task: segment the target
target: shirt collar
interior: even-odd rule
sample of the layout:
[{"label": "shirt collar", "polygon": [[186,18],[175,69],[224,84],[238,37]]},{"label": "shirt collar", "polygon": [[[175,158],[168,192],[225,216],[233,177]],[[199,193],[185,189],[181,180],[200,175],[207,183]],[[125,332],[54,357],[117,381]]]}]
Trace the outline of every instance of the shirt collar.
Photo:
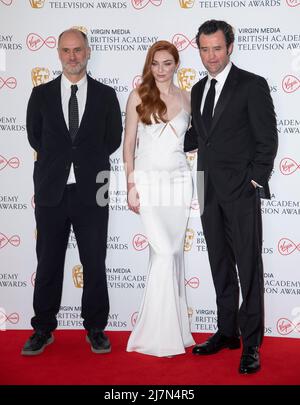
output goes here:
[{"label": "shirt collar", "polygon": [[78,87],[79,89],[79,87],[87,82],[87,75],[85,75],[76,83],[72,83],[63,73],[62,75],[62,83],[66,89],[69,89],[71,86],[72,85],[76,84]]},{"label": "shirt collar", "polygon": [[229,62],[226,66],[217,76],[213,77],[208,73],[208,76],[209,84],[212,79],[216,79],[219,85],[224,84],[227,77],[232,66],[232,62],[229,61]]}]

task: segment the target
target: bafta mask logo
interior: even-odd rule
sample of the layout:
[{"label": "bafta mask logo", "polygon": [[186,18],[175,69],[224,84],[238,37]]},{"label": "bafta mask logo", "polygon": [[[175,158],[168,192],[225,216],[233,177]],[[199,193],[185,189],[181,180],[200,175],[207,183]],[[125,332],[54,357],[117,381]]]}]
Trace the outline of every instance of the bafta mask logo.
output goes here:
[{"label": "bafta mask logo", "polygon": [[196,81],[196,70],[192,68],[182,68],[178,70],[177,75],[178,82],[179,86],[182,90],[190,91]]},{"label": "bafta mask logo", "polygon": [[73,26],[70,28],[75,29],[76,29],[82,32],[86,35],[88,35],[88,31],[86,27],[82,26]]},{"label": "bafta mask logo", "polygon": [[30,4],[32,8],[39,9],[43,7],[45,2],[45,0],[29,0]]},{"label": "bafta mask logo", "polygon": [[50,72],[48,68],[40,67],[36,67],[32,69],[31,74],[32,82],[34,87],[48,82],[50,77]]},{"label": "bafta mask logo", "polygon": [[195,233],[193,229],[189,228],[187,228],[185,236],[184,251],[190,251],[192,247],[194,237]]},{"label": "bafta mask logo", "polygon": [[184,9],[192,8],[194,5],[195,0],[179,0],[180,7]]},{"label": "bafta mask logo", "polygon": [[73,267],[72,272],[72,276],[75,288],[83,288],[83,270],[82,265],[77,265]]}]

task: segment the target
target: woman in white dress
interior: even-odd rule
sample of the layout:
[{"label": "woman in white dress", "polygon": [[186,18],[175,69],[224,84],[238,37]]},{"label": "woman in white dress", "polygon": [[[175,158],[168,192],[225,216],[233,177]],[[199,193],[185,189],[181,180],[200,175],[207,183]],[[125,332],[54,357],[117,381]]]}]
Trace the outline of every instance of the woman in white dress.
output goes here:
[{"label": "woman in white dress", "polygon": [[141,84],[130,95],[127,103],[124,148],[124,160],[127,178],[128,206],[133,211],[140,214],[149,244],[149,263],[147,283],[136,323],[128,341],[127,350],[162,357],[185,353],[185,348],[195,344],[190,329],[186,298],[183,254],[185,235],[192,195],[192,178],[183,148],[185,134],[190,122],[190,95],[173,84],[173,77],[179,63],[179,56],[176,47],[167,41],[158,41],[149,49],[144,66]]}]

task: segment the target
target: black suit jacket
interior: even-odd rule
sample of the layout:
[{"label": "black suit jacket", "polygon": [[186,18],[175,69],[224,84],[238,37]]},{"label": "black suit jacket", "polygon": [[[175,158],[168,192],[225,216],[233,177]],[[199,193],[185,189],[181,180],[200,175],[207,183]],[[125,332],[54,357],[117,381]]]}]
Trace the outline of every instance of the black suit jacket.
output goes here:
[{"label": "black suit jacket", "polygon": [[192,89],[191,97],[192,111],[192,125],[185,137],[185,152],[198,148],[198,171],[204,171],[205,185],[211,181],[219,198],[226,201],[234,200],[239,197],[244,189],[249,186],[252,179],[264,187],[262,191],[262,197],[270,199],[270,193],[268,182],[272,169],[278,146],[278,140],[274,108],[268,85],[265,79],[257,75],[240,69],[232,65],[215,108],[211,130],[207,134],[200,111],[202,97],[207,77],[203,78]]},{"label": "black suit jacket", "polygon": [[61,76],[52,81],[34,88],[28,104],[27,115],[27,132],[30,145],[37,151],[37,158],[34,169],[34,176],[35,200],[36,204],[44,206],[56,206],[61,201],[69,174],[71,165],[73,162],[77,188],[82,202],[88,205],[96,205],[96,193],[101,184],[96,184],[96,177],[99,171],[110,170],[109,155],[117,149],[121,142],[122,127],[120,107],[114,90],[87,76],[87,98],[84,112],[77,135],[73,144],[64,118],[61,101]]}]

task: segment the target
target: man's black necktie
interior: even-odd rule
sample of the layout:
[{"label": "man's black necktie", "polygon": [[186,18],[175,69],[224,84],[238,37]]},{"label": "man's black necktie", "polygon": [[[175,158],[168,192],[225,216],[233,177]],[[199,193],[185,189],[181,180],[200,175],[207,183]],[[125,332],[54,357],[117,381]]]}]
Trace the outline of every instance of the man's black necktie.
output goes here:
[{"label": "man's black necktie", "polygon": [[204,122],[204,124],[207,130],[207,132],[209,132],[211,127],[213,114],[215,95],[215,86],[217,82],[217,80],[215,79],[211,79],[210,86],[210,87],[206,96],[206,97],[202,113],[202,117]]},{"label": "man's black necktie", "polygon": [[69,101],[69,130],[72,141],[73,142],[74,142],[79,126],[79,114],[78,103],[76,95],[77,89],[78,91],[78,86],[76,85],[71,85],[71,95]]}]

